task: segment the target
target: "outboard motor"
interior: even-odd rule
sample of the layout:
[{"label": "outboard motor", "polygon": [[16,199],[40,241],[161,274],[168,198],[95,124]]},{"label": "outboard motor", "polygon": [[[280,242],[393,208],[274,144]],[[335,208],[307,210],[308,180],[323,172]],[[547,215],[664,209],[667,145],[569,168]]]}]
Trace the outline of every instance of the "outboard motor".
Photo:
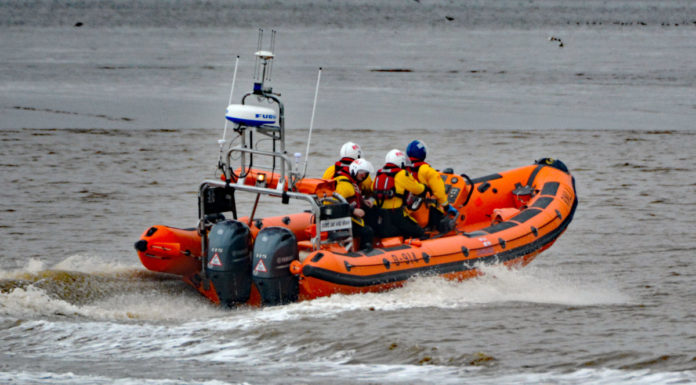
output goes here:
[{"label": "outboard motor", "polygon": [[290,272],[289,266],[291,262],[298,259],[298,251],[296,237],[289,229],[281,227],[268,227],[260,230],[256,237],[253,250],[252,271],[253,281],[260,293],[263,305],[278,305],[297,301],[299,290],[298,278]]},{"label": "outboard motor", "polygon": [[210,229],[205,269],[206,275],[212,282],[222,305],[230,307],[236,304],[248,301],[251,290],[251,268],[250,251],[251,237],[249,228],[243,223],[233,220],[227,220],[217,223]]}]

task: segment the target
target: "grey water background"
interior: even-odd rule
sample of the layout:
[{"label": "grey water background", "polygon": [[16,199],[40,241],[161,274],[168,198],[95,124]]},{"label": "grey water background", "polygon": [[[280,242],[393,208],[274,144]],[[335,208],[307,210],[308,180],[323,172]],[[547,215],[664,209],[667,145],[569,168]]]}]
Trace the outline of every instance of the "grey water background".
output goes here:
[{"label": "grey water background", "polygon": [[[0,1],[0,383],[222,384],[227,383],[494,383],[615,384],[696,383],[695,251],[696,199],[696,4],[686,1],[515,1],[450,3],[445,1],[342,2],[106,1]],[[420,137],[429,144],[431,164],[475,177],[527,164],[546,155],[564,160],[575,176],[580,203],[573,222],[558,242],[523,270],[488,268],[485,276],[460,283],[425,276],[389,293],[333,297],[275,308],[217,310],[175,278],[148,273],[141,266],[131,245],[150,224],[190,227],[196,222],[196,190],[201,179],[213,178],[236,55],[241,56],[234,100],[250,89],[258,27],[278,29],[272,84],[285,100],[290,150],[304,153],[318,68],[323,67],[309,166],[311,175],[320,175],[346,140],[358,141],[376,166],[388,150]],[[270,214],[282,213],[283,207],[264,208]]]}]

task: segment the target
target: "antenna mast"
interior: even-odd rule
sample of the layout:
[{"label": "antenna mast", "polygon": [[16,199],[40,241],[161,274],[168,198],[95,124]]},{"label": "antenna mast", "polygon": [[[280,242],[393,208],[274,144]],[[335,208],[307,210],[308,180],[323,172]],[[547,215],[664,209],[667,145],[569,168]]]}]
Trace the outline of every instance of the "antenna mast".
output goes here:
[{"label": "antenna mast", "polygon": [[306,154],[302,176],[303,179],[306,174],[309,157],[309,150],[310,146],[316,108],[318,96],[319,87],[320,83],[322,68],[320,67],[318,71],[317,82],[316,86],[312,111],[310,122],[309,132],[308,137],[306,150]]},{"label": "antenna mast", "polygon": [[[235,65],[233,74],[233,78],[230,92],[228,101],[228,105],[232,104],[232,99],[235,86],[236,79],[238,66],[239,62],[239,56],[237,56],[235,61]],[[228,125],[228,121],[226,118],[222,137],[218,142],[221,147],[221,151],[223,145],[226,141],[226,134]]]}]

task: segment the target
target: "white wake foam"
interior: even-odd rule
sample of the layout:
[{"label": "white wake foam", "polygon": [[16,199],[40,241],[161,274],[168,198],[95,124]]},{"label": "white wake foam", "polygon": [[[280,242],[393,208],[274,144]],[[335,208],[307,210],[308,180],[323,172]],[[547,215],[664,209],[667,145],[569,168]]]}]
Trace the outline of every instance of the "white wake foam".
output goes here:
[{"label": "white wake foam", "polygon": [[25,385],[36,384],[73,385],[78,384],[101,385],[110,385],[114,384],[121,385],[177,385],[190,384],[215,385],[248,384],[247,382],[232,383],[217,380],[199,381],[183,381],[179,379],[155,379],[133,378],[126,377],[118,378],[113,378],[102,376],[84,375],[76,374],[71,372],[63,373],[41,372],[11,371],[6,372],[0,372],[0,382],[10,384],[16,383]]},{"label": "white wake foam", "polygon": [[571,306],[587,306],[620,305],[631,303],[630,297],[624,294],[610,280],[599,285],[595,282],[588,282],[561,273],[553,268],[535,268],[531,266],[521,269],[512,269],[502,266],[488,266],[481,269],[485,274],[479,277],[463,281],[452,281],[439,277],[417,277],[406,282],[405,286],[386,292],[349,295],[335,295],[283,306],[254,309],[242,309],[230,312],[228,316],[212,321],[196,321],[197,327],[205,327],[222,330],[255,328],[261,325],[306,318],[317,319],[330,319],[339,317],[341,313],[352,311],[395,311],[404,309],[433,307],[442,308],[464,308],[486,304],[514,302]]},{"label": "white wake foam", "polygon": [[[311,368],[317,364],[307,363],[305,370],[312,374],[306,383],[316,383],[324,377],[327,382],[347,380],[356,383],[373,383],[376,379],[385,384],[412,383],[415,378],[419,378],[419,383],[430,384],[459,384],[464,383],[488,385],[519,384],[611,385],[661,385],[694,383],[696,379],[696,372],[691,371],[681,372],[652,372],[648,370],[632,371],[605,369],[583,369],[568,373],[520,373],[505,375],[485,375],[470,371],[458,373],[449,367],[401,365],[361,365],[333,366],[329,372],[326,368]],[[232,383],[218,380],[199,381],[195,380],[188,381],[180,379],[151,379],[123,377],[119,378],[111,378],[102,376],[73,374],[72,372],[62,373],[15,371],[0,372],[0,382],[5,383],[40,384],[115,384],[124,385],[139,384],[156,385],[189,384],[220,385]],[[248,384],[246,381],[236,384]]]},{"label": "white wake foam", "polygon": [[37,258],[31,258],[27,259],[23,267],[15,269],[0,269],[0,279],[15,279],[27,274],[34,274],[48,270],[55,270],[70,271],[91,274],[95,273],[100,274],[109,274],[120,273],[144,268],[136,261],[125,263],[112,260],[108,260],[95,256],[89,256],[78,254],[67,257],[58,263],[51,265]]},{"label": "white wake foam", "polygon": [[[148,274],[141,266],[134,263],[125,263],[81,255],[73,255],[54,265],[50,266],[38,259],[29,259],[22,268],[10,270],[0,270],[0,279],[25,281],[7,292],[0,292],[0,315],[16,318],[33,318],[47,316],[85,317],[89,319],[122,321],[126,320],[151,321],[188,320],[199,317],[205,319],[226,313],[195,293],[182,282],[181,291],[171,290],[171,280],[169,286],[134,275],[138,270]],[[105,279],[109,287],[99,294],[97,299],[87,304],[74,304],[50,294],[40,287],[35,286],[32,282],[52,279],[48,271],[63,271],[87,274],[86,278],[80,276],[76,277],[89,281],[92,276],[94,283],[83,283],[67,290],[100,290],[101,279]],[[70,280],[55,282],[55,286],[71,286]]]},{"label": "white wake foam", "polygon": [[[248,308],[226,311],[215,307],[183,284],[181,293],[158,290],[156,285],[144,286],[143,291],[124,294],[115,293],[89,305],[75,305],[52,297],[40,289],[32,287],[17,288],[8,293],[0,293],[0,312],[5,315],[20,317],[33,317],[43,315],[73,315],[102,320],[191,320],[195,324],[208,324],[210,318],[216,318],[215,328],[225,329],[254,327],[260,323],[272,323],[304,318],[333,318],[344,312],[360,310],[392,311],[410,308],[434,307],[443,308],[464,308],[477,305],[511,302],[522,302],[571,306],[587,306],[625,304],[630,302],[630,297],[624,294],[610,281],[598,283],[565,274],[552,266],[539,267],[531,266],[521,269],[509,269],[503,266],[483,266],[483,276],[463,281],[449,281],[440,277],[417,277],[408,281],[403,287],[388,292],[351,295],[336,295],[283,306],[259,309]],[[75,271],[91,274],[117,274],[133,271],[135,265],[101,260],[76,254],[49,268],[57,270]],[[0,272],[0,277],[15,278],[23,274],[39,272],[48,268],[40,261],[30,259],[22,270]]]}]

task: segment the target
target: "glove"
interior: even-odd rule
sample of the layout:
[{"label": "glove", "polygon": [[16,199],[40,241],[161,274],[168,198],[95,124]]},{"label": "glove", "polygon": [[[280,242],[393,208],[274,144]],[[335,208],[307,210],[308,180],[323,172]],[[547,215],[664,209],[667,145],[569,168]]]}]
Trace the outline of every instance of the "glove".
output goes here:
[{"label": "glove", "polygon": [[460,214],[459,213],[451,204],[448,204],[445,208],[447,213],[452,216],[455,217]]}]

